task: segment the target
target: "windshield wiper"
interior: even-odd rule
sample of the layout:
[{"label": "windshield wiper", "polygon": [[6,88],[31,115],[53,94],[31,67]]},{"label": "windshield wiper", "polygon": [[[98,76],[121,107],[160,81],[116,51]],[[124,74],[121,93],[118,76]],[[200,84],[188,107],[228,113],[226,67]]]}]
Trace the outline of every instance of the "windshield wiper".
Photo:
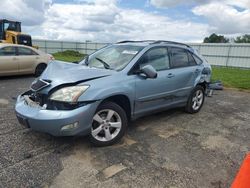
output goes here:
[{"label": "windshield wiper", "polygon": [[101,59],[97,57],[94,58],[96,59],[103,64],[105,69],[111,69],[109,64],[108,64],[104,61]]}]

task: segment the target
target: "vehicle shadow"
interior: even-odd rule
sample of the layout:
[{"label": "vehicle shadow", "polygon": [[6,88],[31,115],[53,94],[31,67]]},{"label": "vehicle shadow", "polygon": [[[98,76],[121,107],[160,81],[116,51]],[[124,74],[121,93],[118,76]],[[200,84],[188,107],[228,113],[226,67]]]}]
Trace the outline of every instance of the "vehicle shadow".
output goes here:
[{"label": "vehicle shadow", "polygon": [[2,76],[0,77],[0,81],[9,80],[22,79],[31,78],[35,78],[33,79],[37,78],[33,75],[16,75],[14,76]]},{"label": "vehicle shadow", "polygon": [[154,122],[157,121],[157,122],[162,121],[166,121],[174,116],[178,114],[180,114],[184,113],[184,109],[182,108],[174,108],[172,109],[171,109],[163,111],[152,113],[151,115],[145,116],[139,118],[134,121],[130,122],[129,126],[129,130],[133,130],[138,128],[139,126],[141,127],[145,126],[146,127],[150,125]]}]

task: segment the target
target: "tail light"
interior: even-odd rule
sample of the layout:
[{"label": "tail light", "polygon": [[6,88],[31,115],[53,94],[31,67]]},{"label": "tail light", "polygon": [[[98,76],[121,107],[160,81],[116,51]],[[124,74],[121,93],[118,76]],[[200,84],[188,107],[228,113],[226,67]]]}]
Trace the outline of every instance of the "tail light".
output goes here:
[{"label": "tail light", "polygon": [[52,56],[51,57],[50,55],[49,60],[53,60],[52,61],[56,59]]}]

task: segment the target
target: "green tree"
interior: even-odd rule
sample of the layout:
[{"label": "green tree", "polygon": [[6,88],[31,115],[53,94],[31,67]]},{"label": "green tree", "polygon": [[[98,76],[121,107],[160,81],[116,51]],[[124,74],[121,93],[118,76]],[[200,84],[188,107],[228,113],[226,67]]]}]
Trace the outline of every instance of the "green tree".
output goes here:
[{"label": "green tree", "polygon": [[233,41],[236,43],[250,43],[250,34],[244,34],[246,35],[235,37],[237,38]]},{"label": "green tree", "polygon": [[208,37],[205,38],[203,42],[206,43],[228,43],[229,41],[230,40],[226,38],[222,35],[218,35],[214,33],[212,34]]}]

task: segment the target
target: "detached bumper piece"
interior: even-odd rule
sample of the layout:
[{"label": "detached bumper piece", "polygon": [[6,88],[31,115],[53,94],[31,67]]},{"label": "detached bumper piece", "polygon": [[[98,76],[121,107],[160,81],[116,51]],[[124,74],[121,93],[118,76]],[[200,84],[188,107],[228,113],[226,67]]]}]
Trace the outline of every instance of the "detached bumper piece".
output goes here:
[{"label": "detached bumper piece", "polygon": [[208,97],[212,97],[214,90],[223,90],[223,85],[221,81],[217,81],[213,83],[211,83],[209,84],[207,89],[206,94]]}]

